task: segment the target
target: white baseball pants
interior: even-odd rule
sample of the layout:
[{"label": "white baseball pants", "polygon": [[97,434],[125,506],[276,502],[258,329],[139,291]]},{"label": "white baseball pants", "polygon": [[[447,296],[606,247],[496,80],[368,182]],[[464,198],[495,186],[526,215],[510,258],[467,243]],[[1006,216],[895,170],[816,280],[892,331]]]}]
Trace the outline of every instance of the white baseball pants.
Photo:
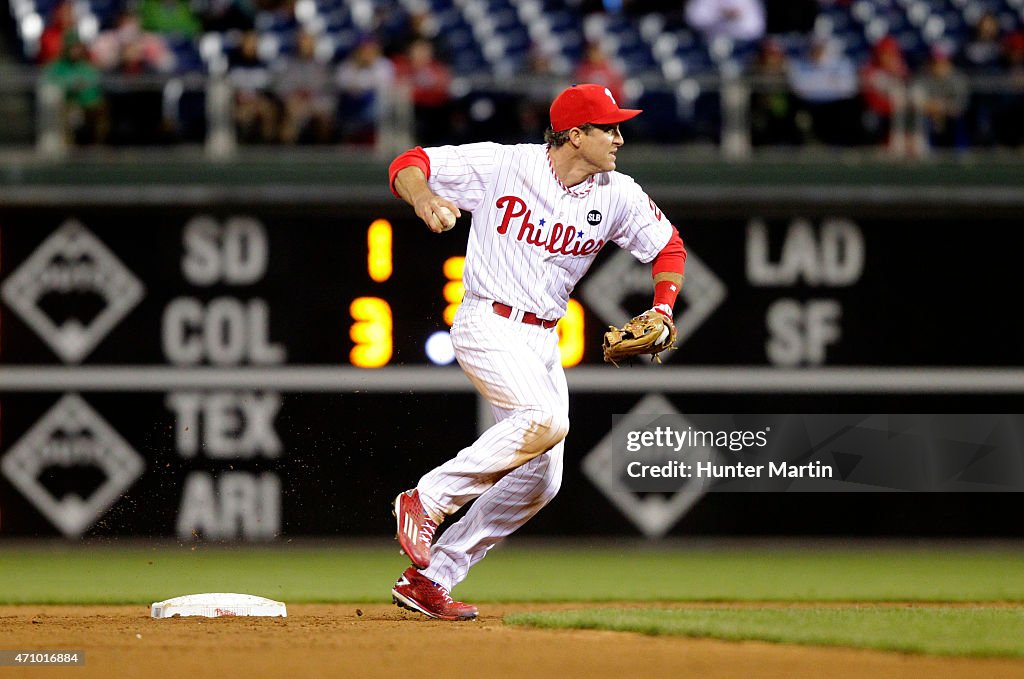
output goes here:
[{"label": "white baseball pants", "polygon": [[458,361],[481,395],[489,401],[496,423],[457,456],[423,476],[416,487],[426,509],[437,516],[449,516],[471,500],[477,499],[464,516],[441,535],[431,549],[431,565],[422,573],[450,589],[466,577],[470,568],[484,557],[493,546],[527,522],[557,494],[562,478],[564,439],[568,431],[568,390],[561,362],[556,330],[501,317],[493,312],[492,302],[467,295],[456,316],[451,335]]}]

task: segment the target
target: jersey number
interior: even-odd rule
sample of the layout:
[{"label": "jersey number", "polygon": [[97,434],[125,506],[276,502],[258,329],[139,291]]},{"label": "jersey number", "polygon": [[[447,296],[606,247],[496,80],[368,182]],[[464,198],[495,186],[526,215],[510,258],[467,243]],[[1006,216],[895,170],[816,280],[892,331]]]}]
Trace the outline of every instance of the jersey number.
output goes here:
[{"label": "jersey number", "polygon": [[647,196],[650,208],[658,221],[661,221],[663,215],[661,211],[654,202],[649,196]]}]

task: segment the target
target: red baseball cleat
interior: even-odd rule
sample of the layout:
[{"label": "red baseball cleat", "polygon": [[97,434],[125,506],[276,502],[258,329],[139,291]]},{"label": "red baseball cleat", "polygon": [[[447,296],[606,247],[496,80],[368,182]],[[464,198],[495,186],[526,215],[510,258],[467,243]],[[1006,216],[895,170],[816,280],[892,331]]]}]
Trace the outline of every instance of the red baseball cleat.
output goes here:
[{"label": "red baseball cleat", "polygon": [[396,536],[404,553],[408,556],[416,568],[421,569],[428,567],[430,563],[430,549],[438,524],[431,519],[424,509],[416,489],[400,493],[395,499],[393,513],[396,518],[397,527]]},{"label": "red baseball cleat", "polygon": [[415,569],[411,567],[405,571],[392,590],[393,602],[400,607],[420,613],[432,618],[451,621],[470,620],[477,618],[478,610],[476,606],[453,600],[447,588],[425,577]]}]

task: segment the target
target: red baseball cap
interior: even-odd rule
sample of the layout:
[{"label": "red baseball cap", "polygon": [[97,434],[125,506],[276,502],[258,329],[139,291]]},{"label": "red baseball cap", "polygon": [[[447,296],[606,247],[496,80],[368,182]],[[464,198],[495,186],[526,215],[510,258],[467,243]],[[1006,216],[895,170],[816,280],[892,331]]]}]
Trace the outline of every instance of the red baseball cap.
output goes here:
[{"label": "red baseball cap", "polygon": [[603,86],[594,84],[577,84],[563,90],[555,99],[550,108],[550,117],[552,128],[556,133],[589,123],[596,124],[615,124],[631,119],[643,111],[638,109],[623,109],[619,107],[609,89]]}]

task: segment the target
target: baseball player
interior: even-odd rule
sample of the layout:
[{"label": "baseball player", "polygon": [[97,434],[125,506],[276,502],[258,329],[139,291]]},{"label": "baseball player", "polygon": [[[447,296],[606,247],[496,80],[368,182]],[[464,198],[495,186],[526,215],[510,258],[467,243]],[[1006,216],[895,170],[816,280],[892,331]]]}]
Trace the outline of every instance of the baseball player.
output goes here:
[{"label": "baseball player", "polygon": [[[618,125],[642,112],[620,108],[607,88],[581,83],[563,90],[552,103],[545,144],[504,145],[484,143],[412,149],[395,158],[388,171],[393,194],[410,204],[432,232],[449,230],[463,210],[473,213],[463,273],[465,296],[452,325],[451,337],[458,362],[481,395],[489,401],[496,423],[456,456],[423,476],[415,488],[399,494],[394,503],[398,541],[412,563],[392,589],[394,603],[434,618],[454,620],[475,619],[477,607],[451,599],[450,591],[494,545],[523,525],[557,494],[562,476],[564,440],[569,430],[567,385],[559,354],[556,326],[574,288],[605,244],[612,241],[644,263],[653,262],[654,309],[671,326],[672,308],[682,283],[686,252],[677,230],[632,178],[616,172],[617,153],[624,142]],[[434,533],[443,520],[474,499],[466,514],[434,542]]]}]

